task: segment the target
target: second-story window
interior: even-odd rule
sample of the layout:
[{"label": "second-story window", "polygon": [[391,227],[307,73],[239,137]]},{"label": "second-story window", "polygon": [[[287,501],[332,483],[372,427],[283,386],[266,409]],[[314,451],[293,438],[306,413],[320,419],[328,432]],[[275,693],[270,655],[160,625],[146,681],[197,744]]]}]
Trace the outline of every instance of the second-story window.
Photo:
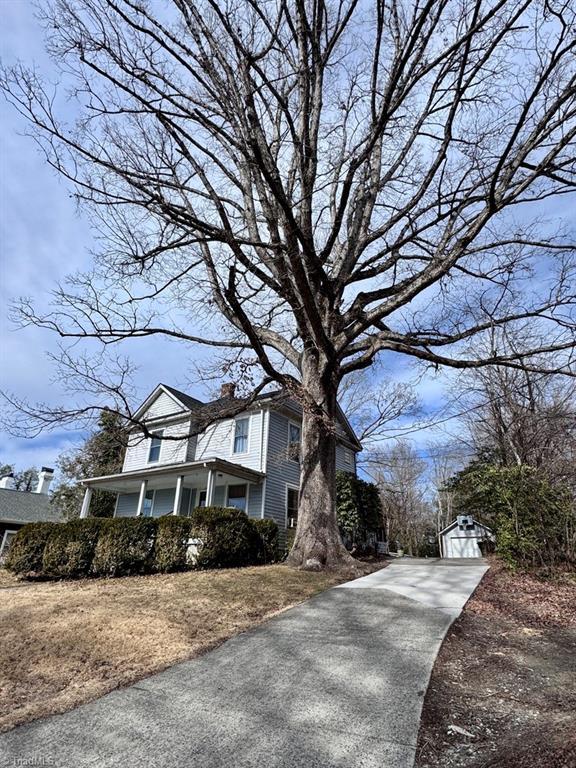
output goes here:
[{"label": "second-story window", "polygon": [[235,428],[233,448],[233,453],[235,454],[248,453],[248,440],[249,418],[242,418],[235,421]]},{"label": "second-story window", "polygon": [[149,463],[158,462],[160,457],[161,443],[162,436],[162,432],[154,433],[150,441],[150,445],[149,449],[148,460]]},{"label": "second-story window", "polygon": [[288,429],[288,458],[294,461],[300,462],[301,426],[293,422],[289,422]]}]

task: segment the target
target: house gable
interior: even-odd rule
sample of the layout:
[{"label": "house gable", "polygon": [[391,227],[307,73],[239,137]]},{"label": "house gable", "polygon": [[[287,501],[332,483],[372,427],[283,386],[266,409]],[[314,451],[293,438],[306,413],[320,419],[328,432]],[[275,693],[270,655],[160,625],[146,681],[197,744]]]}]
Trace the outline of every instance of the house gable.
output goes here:
[{"label": "house gable", "polygon": [[185,414],[190,412],[189,406],[176,396],[176,391],[160,383],[155,389],[141,405],[134,414],[134,419],[145,421],[153,420],[173,416],[179,414]]}]

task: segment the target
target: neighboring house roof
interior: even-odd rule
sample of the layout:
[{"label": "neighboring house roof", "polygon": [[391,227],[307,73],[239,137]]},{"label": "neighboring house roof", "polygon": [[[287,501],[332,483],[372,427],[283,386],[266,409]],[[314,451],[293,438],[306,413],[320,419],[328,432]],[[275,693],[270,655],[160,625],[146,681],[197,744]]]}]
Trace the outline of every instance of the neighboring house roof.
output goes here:
[{"label": "neighboring house roof", "polygon": [[5,523],[24,524],[32,522],[60,522],[62,518],[60,513],[50,503],[50,499],[46,494],[5,489],[0,489],[0,522]]},{"label": "neighboring house roof", "polygon": [[[135,412],[134,418],[140,418],[162,390],[166,392],[188,411],[193,412],[199,421],[207,424],[220,418],[230,415],[231,406],[240,413],[243,405],[247,406],[266,401],[289,404],[291,398],[282,390],[277,390],[261,393],[252,398],[221,397],[211,401],[203,402],[165,384],[159,384]],[[338,415],[348,437],[358,451],[362,450],[362,446],[342,409],[338,405]]]}]

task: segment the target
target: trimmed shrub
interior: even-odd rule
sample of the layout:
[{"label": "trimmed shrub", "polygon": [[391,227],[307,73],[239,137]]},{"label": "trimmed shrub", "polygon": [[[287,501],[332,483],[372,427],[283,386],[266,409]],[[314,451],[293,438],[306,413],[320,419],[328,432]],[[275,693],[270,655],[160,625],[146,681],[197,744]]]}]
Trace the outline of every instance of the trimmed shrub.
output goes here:
[{"label": "trimmed shrub", "polygon": [[43,556],[47,541],[53,530],[58,529],[60,523],[44,522],[26,524],[18,531],[11,544],[4,566],[9,570],[20,575],[32,577],[42,575]]},{"label": "trimmed shrub", "polygon": [[152,518],[114,518],[116,519],[101,519],[101,527],[92,565],[92,574],[98,576],[117,576],[146,573],[151,571],[152,567],[155,536],[157,528],[157,520]]},{"label": "trimmed shrub", "polygon": [[[251,520],[242,510],[213,507],[196,509],[191,519],[168,515],[158,519],[149,518],[77,519],[64,523],[35,523],[24,526],[15,537],[9,552],[6,565],[13,572],[32,578],[71,578],[120,576],[156,572],[168,573],[193,568],[214,568],[235,567],[275,562],[278,558],[279,527],[273,520]],[[189,542],[191,538],[200,539],[199,550],[195,563],[189,556]]]},{"label": "trimmed shrub", "polygon": [[194,510],[191,517],[194,535],[202,540],[203,544],[198,554],[196,566],[202,569],[213,568],[240,567],[257,563],[261,545],[261,540],[257,530],[253,523],[242,510],[217,507],[199,507]]},{"label": "trimmed shrub", "polygon": [[255,519],[251,521],[255,528],[260,538],[260,548],[258,562],[263,563],[272,563],[277,561],[279,557],[279,531],[277,523],[270,519]]},{"label": "trimmed shrub", "polygon": [[192,534],[192,521],[188,518],[173,516],[166,516],[158,519],[156,539],[154,550],[154,556],[153,569],[158,572],[166,573],[185,570],[190,566],[187,555],[188,549],[188,542]]},{"label": "trimmed shrub", "polygon": [[80,578],[89,576],[101,527],[101,519],[93,518],[77,519],[64,524],[58,524],[50,534],[44,550],[42,565],[43,576],[49,578]]}]

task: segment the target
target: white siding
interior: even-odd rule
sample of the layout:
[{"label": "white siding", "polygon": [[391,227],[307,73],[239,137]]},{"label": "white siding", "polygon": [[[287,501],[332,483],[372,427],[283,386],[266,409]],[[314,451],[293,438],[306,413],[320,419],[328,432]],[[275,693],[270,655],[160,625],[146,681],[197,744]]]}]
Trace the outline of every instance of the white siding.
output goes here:
[{"label": "white siding", "polygon": [[142,432],[133,433],[129,439],[123,466],[123,472],[141,469],[151,466],[184,462],[188,460],[189,453],[187,436],[190,429],[190,423],[188,419],[179,422],[163,426],[159,424],[155,429],[163,431],[165,437],[177,437],[182,436],[182,440],[166,440],[162,442],[161,447],[159,461],[149,464],[148,459],[150,444],[150,439],[144,437]]},{"label": "white siding", "polygon": [[163,437],[183,438],[179,440],[166,440],[162,442],[161,447],[159,464],[168,464],[184,462],[187,460],[188,450],[188,440],[187,436],[190,430],[190,424],[187,419],[186,421],[177,423],[164,427],[163,432]]},{"label": "white siding", "polygon": [[189,439],[187,443],[187,448],[186,461],[190,462],[196,460],[196,456],[197,436],[193,434]]},{"label": "white siding", "polygon": [[461,530],[456,524],[442,534],[442,550],[444,558],[478,558],[483,556],[480,548],[479,543],[483,538],[492,538],[491,532],[479,523],[475,522],[473,528]]},{"label": "white siding", "polygon": [[195,457],[197,461],[204,460],[214,457],[223,459],[259,471],[261,470],[261,442],[262,412],[258,411],[248,414],[240,414],[237,418],[249,417],[248,452],[243,454],[233,454],[233,443],[235,424],[235,419],[228,419],[220,421],[207,427],[205,431],[198,436]]},{"label": "white siding", "polygon": [[182,405],[178,403],[175,399],[166,393],[161,391],[140,419],[146,420],[158,418],[165,416],[174,415],[185,410]]},{"label": "white siding", "polygon": [[149,440],[145,438],[141,432],[133,432],[129,437],[122,470],[124,472],[140,469],[147,466],[147,460],[149,448]]}]

